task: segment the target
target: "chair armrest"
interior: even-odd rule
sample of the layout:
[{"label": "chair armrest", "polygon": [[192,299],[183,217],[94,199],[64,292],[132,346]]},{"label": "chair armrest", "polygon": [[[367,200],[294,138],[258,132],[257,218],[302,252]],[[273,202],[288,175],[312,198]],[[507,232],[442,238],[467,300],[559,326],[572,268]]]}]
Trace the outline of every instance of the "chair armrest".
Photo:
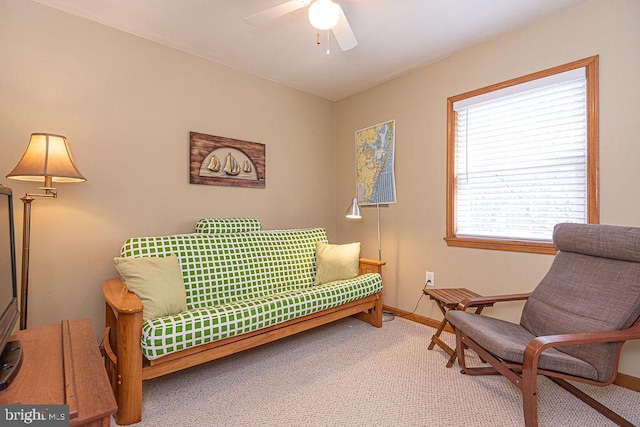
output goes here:
[{"label": "chair armrest", "polygon": [[522,293],[524,294],[519,294],[501,295],[495,296],[477,297],[467,298],[460,302],[456,308],[458,310],[464,310],[469,307],[477,306],[482,305],[488,305],[493,304],[499,302],[504,302],[524,300],[528,299],[532,293]]},{"label": "chair armrest", "polygon": [[140,300],[134,293],[130,292],[121,279],[117,278],[105,280],[103,287],[103,293],[105,300],[116,312],[126,314],[131,314],[143,311],[143,304]]},{"label": "chair armrest", "polygon": [[381,274],[382,270],[382,266],[386,265],[385,261],[376,260],[367,258],[359,258],[359,266],[360,274],[373,273],[377,273]]},{"label": "chair armrest", "polygon": [[630,328],[618,330],[584,333],[555,335],[538,337],[529,342],[525,349],[524,356],[525,364],[528,358],[535,361],[537,366],[537,360],[540,356],[542,352],[549,348],[567,346],[581,344],[615,342],[623,342],[629,340],[640,339],[640,320]]}]

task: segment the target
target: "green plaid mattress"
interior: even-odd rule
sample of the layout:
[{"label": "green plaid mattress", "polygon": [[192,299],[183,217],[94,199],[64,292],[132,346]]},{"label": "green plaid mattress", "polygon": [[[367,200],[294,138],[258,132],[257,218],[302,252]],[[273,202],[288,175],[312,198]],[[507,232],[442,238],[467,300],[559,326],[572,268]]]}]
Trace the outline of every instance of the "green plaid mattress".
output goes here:
[{"label": "green plaid mattress", "polygon": [[150,360],[184,349],[253,331],[336,306],[382,291],[382,282],[379,274],[369,273],[353,279],[329,283],[304,289],[291,290],[282,293],[184,312],[177,315],[148,320],[143,323],[142,334],[142,352]]},{"label": "green plaid mattress", "polygon": [[121,250],[121,257],[159,257],[175,254],[179,259],[186,291],[187,311],[177,315],[145,321],[143,325],[142,350],[147,358],[154,359],[175,351],[269,326],[370,295],[382,290],[381,277],[376,274],[365,275],[354,279],[313,287],[316,269],[315,262],[315,242],[327,242],[326,230],[319,228],[303,230],[288,230],[214,234],[200,233],[155,237],[128,238]]},{"label": "green plaid mattress", "polygon": [[323,228],[303,230],[268,231],[231,234],[189,234],[155,237],[132,238],[127,240],[121,250],[121,257],[162,257],[173,253],[179,258],[185,286],[187,308],[190,310],[230,303],[239,300],[258,298],[268,295],[311,286],[315,277],[315,242],[327,242],[326,232]]},{"label": "green plaid mattress", "polygon": [[195,229],[196,233],[235,233],[260,231],[262,227],[258,219],[252,218],[204,218],[197,221]]}]

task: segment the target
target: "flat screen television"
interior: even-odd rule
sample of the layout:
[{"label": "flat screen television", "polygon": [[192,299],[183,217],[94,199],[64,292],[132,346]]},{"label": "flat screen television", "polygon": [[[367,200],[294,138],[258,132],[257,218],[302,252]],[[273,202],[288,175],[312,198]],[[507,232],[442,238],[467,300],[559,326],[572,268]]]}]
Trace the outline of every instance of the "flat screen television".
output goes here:
[{"label": "flat screen television", "polygon": [[19,341],[9,341],[9,338],[18,319],[19,315],[17,299],[17,283],[13,210],[12,190],[0,183],[0,390],[4,390],[14,378],[20,368],[22,361],[22,348]]}]

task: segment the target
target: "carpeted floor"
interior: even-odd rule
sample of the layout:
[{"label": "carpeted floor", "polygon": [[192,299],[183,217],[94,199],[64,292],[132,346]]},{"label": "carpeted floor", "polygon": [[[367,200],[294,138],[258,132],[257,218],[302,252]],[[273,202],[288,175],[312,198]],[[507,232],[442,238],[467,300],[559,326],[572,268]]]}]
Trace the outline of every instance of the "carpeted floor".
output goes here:
[{"label": "carpeted floor", "polygon": [[[307,332],[177,373],[145,382],[143,392],[143,421],[135,426],[243,426],[313,427],[320,426],[523,426],[520,391],[501,376],[472,377],[461,375],[456,365],[447,370],[445,353],[438,349],[428,351],[427,346],[434,329],[400,318],[384,323],[383,328],[378,329],[356,319],[349,318]],[[613,425],[607,419],[545,378],[539,378],[539,416],[541,426],[600,426]],[[640,425],[640,393],[613,385],[604,388],[587,386],[581,388],[634,423]],[[442,335],[453,345],[453,334]]]}]

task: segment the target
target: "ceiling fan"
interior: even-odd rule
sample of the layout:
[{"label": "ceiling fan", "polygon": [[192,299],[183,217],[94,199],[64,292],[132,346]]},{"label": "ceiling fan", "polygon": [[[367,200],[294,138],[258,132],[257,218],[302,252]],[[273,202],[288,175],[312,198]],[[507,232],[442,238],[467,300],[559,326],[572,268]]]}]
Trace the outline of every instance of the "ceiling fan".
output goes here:
[{"label": "ceiling fan", "polygon": [[261,26],[279,17],[307,6],[309,6],[308,14],[311,25],[318,30],[318,45],[320,37],[320,31],[331,29],[342,51],[347,51],[355,47],[358,43],[345,15],[340,5],[330,0],[290,0],[279,5],[254,14],[245,18],[245,22],[252,26]]}]

